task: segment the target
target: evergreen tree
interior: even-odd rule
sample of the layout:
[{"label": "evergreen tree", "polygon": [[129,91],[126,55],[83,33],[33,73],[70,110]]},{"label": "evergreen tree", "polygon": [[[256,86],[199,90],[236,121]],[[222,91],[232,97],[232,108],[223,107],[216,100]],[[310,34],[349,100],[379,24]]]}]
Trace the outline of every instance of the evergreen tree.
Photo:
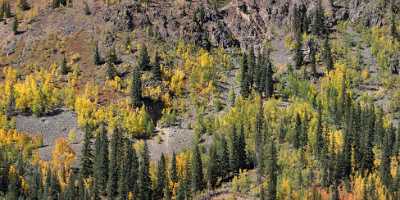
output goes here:
[{"label": "evergreen tree", "polygon": [[232,128],[231,141],[231,143],[230,148],[231,146],[230,157],[230,169],[236,174],[240,173],[239,172],[240,166],[239,148],[238,143],[238,138],[236,128],[234,125]]},{"label": "evergreen tree", "polygon": [[272,97],[274,90],[273,73],[273,67],[270,59],[269,56],[268,56],[266,60],[266,68],[265,85],[265,93],[267,97]]},{"label": "evergreen tree", "polygon": [[107,62],[111,64],[118,64],[119,60],[117,56],[116,50],[114,46],[110,48],[108,54],[107,58]]},{"label": "evergreen tree", "polygon": [[195,193],[196,192],[203,190],[205,188],[203,171],[203,167],[202,162],[201,155],[198,144],[194,144],[193,150],[192,151],[191,170],[192,182],[191,180],[192,189]]},{"label": "evergreen tree", "polygon": [[119,128],[115,128],[113,132],[112,137],[110,141],[110,151],[109,158],[108,175],[107,190],[108,198],[115,199],[117,196],[118,190],[117,192],[118,186],[119,176],[120,170],[120,166],[118,165],[120,161],[121,154],[119,154],[120,150],[118,149],[120,148],[121,134]]},{"label": "evergreen tree", "polygon": [[312,73],[313,77],[317,77],[318,75],[316,61],[316,54],[317,52],[316,43],[313,38],[312,36],[308,42],[309,50],[309,57],[311,68]]},{"label": "evergreen tree", "polygon": [[140,107],[142,104],[142,87],[141,78],[141,74],[137,66],[133,71],[132,74],[132,79],[130,101],[132,102],[130,102],[133,107]]},{"label": "evergreen tree", "polygon": [[391,155],[390,140],[389,135],[387,132],[384,136],[383,140],[383,144],[382,149],[381,156],[380,173],[383,184],[388,188],[390,188],[392,179],[390,170],[391,168]]},{"label": "evergreen tree", "polygon": [[332,185],[334,186],[331,186],[330,191],[330,196],[329,200],[339,200],[339,193],[338,189],[336,185]]},{"label": "evergreen tree", "polygon": [[9,176],[9,182],[8,189],[6,197],[7,200],[18,200],[20,195],[20,182],[18,176],[18,174],[12,173]]},{"label": "evergreen tree", "polygon": [[153,75],[156,80],[161,80],[161,59],[158,53],[156,52],[154,60],[154,63],[152,67],[152,71]]},{"label": "evergreen tree", "polygon": [[60,194],[61,188],[59,181],[56,174],[55,173],[51,171],[50,175],[50,186],[49,195],[49,199],[54,200],[56,200],[60,198]]},{"label": "evergreen tree", "polygon": [[318,118],[316,132],[315,150],[315,154],[317,158],[320,158],[322,150],[323,150],[323,146],[325,145],[325,142],[323,134],[322,121],[322,109],[320,105],[318,107]]},{"label": "evergreen tree", "polygon": [[170,172],[171,170],[170,178],[173,183],[178,183],[177,165],[175,164],[177,164],[176,161],[176,154],[177,153],[173,152],[171,163]]},{"label": "evergreen tree", "polygon": [[108,167],[109,163],[108,156],[108,139],[106,130],[104,126],[104,124],[101,124],[98,130],[98,132],[96,136],[95,145],[95,149],[94,170],[94,188],[95,192],[98,192],[104,195],[104,191],[105,191],[107,187],[108,173]]},{"label": "evergreen tree", "polygon": [[359,103],[358,103],[353,107],[355,107],[353,113],[353,120],[352,118],[353,124],[353,138],[354,136],[353,144],[354,158],[355,170],[357,170],[361,168],[362,158],[362,150],[361,139],[362,139],[360,134],[361,132],[361,111],[362,113],[361,107]]},{"label": "evergreen tree", "polygon": [[268,163],[268,167],[267,174],[270,181],[269,180],[268,188],[268,192],[267,199],[270,200],[276,200],[277,198],[277,184],[278,168],[277,159],[278,161],[277,155],[278,157],[274,139],[271,139],[271,143],[270,145],[267,163]]},{"label": "evergreen tree", "polygon": [[302,143],[303,127],[301,118],[299,114],[296,114],[296,118],[295,125],[294,133],[293,144],[296,149],[300,149],[298,148],[302,147]]},{"label": "evergreen tree", "polygon": [[11,8],[9,0],[4,0],[3,3],[3,8],[2,6],[3,10],[4,16],[6,18],[8,18],[12,17]]},{"label": "evergreen tree", "polygon": [[72,171],[69,177],[68,182],[66,188],[64,192],[64,200],[73,200],[77,198],[78,197],[78,193],[77,193],[75,184],[76,180],[76,176],[75,172]]},{"label": "evergreen tree", "polygon": [[149,67],[150,61],[150,59],[146,45],[143,44],[139,50],[138,61],[138,66],[140,70],[145,70]]},{"label": "evergreen tree", "polygon": [[247,161],[246,144],[245,133],[243,124],[241,124],[239,138],[238,136],[237,151],[238,149],[239,166],[242,170],[243,169],[247,168]]},{"label": "evergreen tree", "polygon": [[42,176],[40,172],[40,170],[38,166],[34,166],[32,173],[30,177],[30,187],[31,185],[30,192],[30,198],[33,200],[39,200],[42,194]]},{"label": "evergreen tree", "polygon": [[162,153],[159,161],[158,161],[157,180],[156,185],[154,191],[154,195],[153,199],[163,199],[164,191],[168,186],[168,182],[166,174],[166,163],[165,158],[163,153]]},{"label": "evergreen tree", "polygon": [[219,170],[217,154],[216,149],[216,144],[214,144],[210,147],[209,152],[209,157],[207,169],[207,180],[208,184],[211,189],[214,189],[217,183],[218,179]]},{"label": "evergreen tree", "polygon": [[375,110],[373,106],[366,111],[367,112],[364,120],[367,123],[365,127],[367,127],[366,132],[365,144],[363,148],[363,153],[361,167],[362,171],[368,173],[372,172],[372,170],[374,166],[374,151],[373,153],[374,142],[375,136],[374,138],[375,128]]},{"label": "evergreen tree", "polygon": [[19,33],[18,28],[19,23],[17,18],[15,14],[12,26],[12,28],[14,35],[17,35]]},{"label": "evergreen tree", "polygon": [[352,135],[353,131],[352,122],[351,104],[346,112],[344,136],[344,142],[342,151],[341,156],[341,163],[340,161],[341,169],[341,177],[345,178],[349,178],[352,172],[352,165],[351,161],[352,157],[352,139],[353,141]]},{"label": "evergreen tree", "polygon": [[220,140],[220,147],[218,153],[218,161],[219,161],[218,165],[220,170],[218,171],[220,172],[219,176],[223,178],[226,178],[229,174],[230,170],[229,161],[229,151],[226,139],[223,135]]},{"label": "evergreen tree", "polygon": [[93,173],[93,161],[92,142],[91,143],[92,135],[92,130],[91,126],[87,124],[85,127],[84,139],[82,148],[81,152],[82,157],[81,158],[81,172],[82,178],[86,178],[90,177]]},{"label": "evergreen tree", "polygon": [[324,41],[323,46],[322,58],[326,66],[329,71],[334,69],[334,65],[332,57],[331,49],[329,41],[329,34],[327,33],[326,32]]},{"label": "evergreen tree", "polygon": [[64,75],[68,74],[69,70],[67,64],[67,60],[65,56],[65,54],[59,68],[61,74]]},{"label": "evergreen tree", "polygon": [[248,97],[250,93],[250,89],[248,73],[249,73],[247,57],[246,54],[243,54],[242,58],[241,71],[240,88],[240,92],[242,96],[246,98]]},{"label": "evergreen tree", "polygon": [[145,142],[144,144],[143,151],[142,149],[139,165],[139,173],[138,184],[139,188],[138,195],[138,199],[145,200],[150,200],[152,196],[152,189],[151,180],[149,172],[150,163],[149,159],[149,152],[147,142]]},{"label": "evergreen tree", "polygon": [[103,63],[102,60],[99,50],[98,43],[96,42],[95,46],[93,52],[94,50],[93,58],[95,66],[96,65],[101,65]]},{"label": "evergreen tree", "polygon": [[313,15],[311,27],[311,32],[315,35],[319,35],[325,33],[324,10],[322,6],[322,2],[321,0],[317,0],[315,8]]},{"label": "evergreen tree", "polygon": [[135,194],[137,193],[138,189],[137,178],[138,180],[138,173],[139,164],[137,155],[135,150],[132,145],[132,143],[129,139],[127,142],[126,148],[127,148],[126,152],[127,156],[127,165],[125,166],[128,170],[127,174],[124,176],[127,176],[128,183],[127,184],[129,191],[134,193]]},{"label": "evergreen tree", "polygon": [[123,145],[119,148],[123,148],[124,151],[121,156],[120,154],[121,165],[119,169],[118,186],[118,196],[120,200],[123,200],[128,199],[128,194],[129,190],[128,185],[128,177],[129,179],[128,174],[130,170],[130,165],[128,156],[128,148],[130,148],[132,147],[128,145],[131,145],[130,141],[125,141],[124,145]]},{"label": "evergreen tree", "polygon": [[254,82],[254,75],[256,66],[256,62],[254,50],[254,48],[253,46],[250,50],[248,57],[248,82],[250,89],[253,86]]}]

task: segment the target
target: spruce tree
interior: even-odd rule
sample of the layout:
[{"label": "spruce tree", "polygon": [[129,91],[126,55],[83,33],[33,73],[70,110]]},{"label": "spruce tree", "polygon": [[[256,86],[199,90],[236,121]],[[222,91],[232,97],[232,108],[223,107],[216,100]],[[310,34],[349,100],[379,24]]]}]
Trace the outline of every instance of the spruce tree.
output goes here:
[{"label": "spruce tree", "polygon": [[263,143],[264,145],[263,138],[264,140],[263,135],[264,131],[263,126],[264,128],[263,108],[262,103],[260,98],[259,107],[259,113],[258,111],[256,115],[255,134],[255,144],[256,162],[257,182],[257,184],[261,184],[262,168],[262,162],[263,154],[262,156],[263,148]]},{"label": "spruce tree", "polygon": [[318,75],[316,61],[316,55],[317,51],[316,44],[312,36],[308,42],[309,50],[309,57],[311,68],[312,73],[313,77],[317,77]]},{"label": "spruce tree", "polygon": [[220,140],[220,147],[218,152],[218,158],[219,162],[218,165],[220,169],[219,172],[220,172],[219,176],[224,179],[225,178],[229,175],[230,170],[229,159],[229,151],[227,143],[225,136],[222,136]]},{"label": "spruce tree", "polygon": [[360,169],[361,168],[362,158],[362,147],[361,142],[362,138],[360,134],[362,130],[361,129],[361,111],[362,113],[361,107],[359,103],[357,103],[354,107],[353,116],[353,120],[352,118],[353,124],[353,138],[354,136],[353,144],[354,158],[354,162],[355,166],[354,167],[356,171]]},{"label": "spruce tree", "polygon": [[149,152],[147,142],[145,141],[143,149],[141,153],[141,155],[139,165],[139,173],[138,184],[139,188],[138,195],[138,199],[145,200],[150,200],[152,196],[152,187],[150,175],[149,171],[150,163]]},{"label": "spruce tree", "polygon": [[329,39],[329,34],[327,33],[326,32],[323,44],[323,47],[322,58],[328,70],[330,71],[334,69],[334,65],[332,56],[330,44]]},{"label": "spruce tree", "polygon": [[76,189],[75,183],[77,178],[75,172],[72,171],[69,177],[68,182],[66,188],[64,192],[64,200],[72,200],[76,199],[78,195]]},{"label": "spruce tree", "polygon": [[390,188],[392,180],[391,174],[390,169],[391,171],[391,155],[390,140],[389,135],[387,132],[384,136],[383,140],[383,144],[382,148],[381,157],[380,171],[381,179],[384,185],[388,188]]},{"label": "spruce tree", "polygon": [[218,174],[219,168],[218,164],[216,148],[216,144],[214,144],[210,147],[209,152],[209,157],[207,169],[207,180],[208,184],[211,189],[214,189],[217,183],[218,179]]},{"label": "spruce tree", "polygon": [[247,168],[247,161],[246,144],[246,140],[245,135],[244,126],[245,125],[241,124],[240,131],[238,139],[237,147],[238,151],[239,164],[239,168],[243,169]]},{"label": "spruce tree", "polygon": [[270,200],[276,200],[277,198],[277,182],[278,170],[278,166],[277,162],[278,160],[277,155],[278,157],[274,139],[271,139],[271,142],[269,150],[267,163],[268,163],[267,175],[269,179],[268,190],[267,199]]},{"label": "spruce tree", "polygon": [[159,52],[156,52],[154,60],[154,63],[152,67],[152,72],[155,79],[155,80],[159,80],[160,82],[161,78],[161,59],[158,53]]},{"label": "spruce tree", "polygon": [[266,67],[265,84],[265,91],[266,97],[272,97],[272,96],[274,92],[274,88],[273,73],[274,73],[272,64],[270,59],[268,56],[266,63]]},{"label": "spruce tree", "polygon": [[158,162],[157,176],[157,180],[153,195],[153,199],[163,199],[164,195],[164,191],[167,186],[168,186],[168,182],[166,174],[166,161],[163,153],[162,153],[159,161]]},{"label": "spruce tree", "polygon": [[133,70],[132,75],[132,79],[130,99],[131,102],[130,102],[133,107],[140,107],[142,104],[142,89],[141,76],[141,72],[140,72],[138,67],[137,67]]},{"label": "spruce tree", "polygon": [[256,61],[254,50],[254,48],[253,46],[250,50],[248,57],[248,82],[250,89],[253,86],[255,78],[254,77],[255,75]]},{"label": "spruce tree", "polygon": [[[33,166],[32,172],[30,178],[29,183],[31,187],[30,190],[30,198],[33,200],[39,200],[42,194],[43,187],[42,180],[42,175],[38,166]],[[2,175],[1,173],[0,176]]]},{"label": "spruce tree", "polygon": [[341,177],[345,178],[349,178],[352,172],[352,162],[351,164],[352,156],[352,145],[353,135],[352,137],[353,131],[351,105],[349,105],[349,109],[347,109],[345,116],[346,116],[345,121],[344,137],[344,141],[343,148],[341,154],[341,163],[340,161],[341,169]]},{"label": "spruce tree", "polygon": [[99,50],[98,43],[96,42],[95,46],[93,52],[94,50],[93,56],[94,64],[97,65],[101,65],[103,63],[101,57]]},{"label": "spruce tree", "polygon": [[107,192],[108,198],[114,199],[117,198],[118,190],[117,192],[118,186],[118,180],[120,171],[120,167],[118,164],[121,160],[121,155],[119,154],[120,150],[118,149],[120,148],[121,134],[119,128],[115,128],[112,134],[112,137],[110,143],[110,147],[108,173]]},{"label": "spruce tree", "polygon": [[203,167],[202,162],[201,155],[198,144],[196,143],[193,148],[192,152],[191,169],[191,177],[192,175],[191,181],[192,179],[191,183],[193,192],[198,192],[204,189],[205,188],[203,171]]},{"label": "spruce tree", "polygon": [[231,143],[230,148],[231,146],[230,157],[230,169],[235,173],[233,174],[237,174],[239,173],[240,165],[239,151],[238,140],[237,131],[235,126],[233,126],[232,129],[231,139]]},{"label": "spruce tree", "polygon": [[104,191],[105,191],[107,187],[108,173],[108,167],[109,163],[108,156],[108,139],[106,130],[104,124],[101,124],[98,130],[98,132],[96,136],[95,145],[95,149],[94,170],[94,187],[95,191],[100,193],[104,195]]},{"label": "spruce tree", "polygon": [[5,18],[9,18],[12,17],[11,8],[9,0],[4,0],[3,3],[3,8],[4,16]]},{"label": "spruce tree", "polygon": [[129,191],[134,193],[135,194],[137,193],[138,189],[138,183],[137,185],[139,163],[137,155],[135,150],[132,145],[132,141],[128,140],[126,146],[127,161],[127,165],[124,167],[128,168],[128,171],[126,175],[128,179],[128,183],[127,184]]},{"label": "spruce tree", "polygon": [[129,199],[128,198],[128,194],[129,190],[128,185],[128,175],[130,168],[129,164],[130,165],[128,156],[128,148],[131,148],[131,144],[130,142],[126,140],[124,144],[120,148],[124,149],[123,150],[122,155],[120,153],[120,158],[121,164],[119,168],[118,187],[118,198],[121,200]]},{"label": "spruce tree", "polygon": [[293,144],[296,149],[300,149],[298,148],[302,147],[302,141],[303,129],[302,122],[301,118],[299,114],[296,114],[296,118],[295,125],[294,133]]},{"label": "spruce tree", "polygon": [[58,199],[60,198],[60,194],[61,188],[59,181],[56,174],[54,174],[56,173],[51,171],[50,175],[50,183],[49,198],[53,200]]},{"label": "spruce tree", "polygon": [[92,143],[91,138],[92,140],[92,133],[93,129],[90,125],[86,124],[85,126],[84,139],[82,148],[81,152],[82,157],[81,158],[81,174],[82,178],[89,178],[93,173],[93,158]]},{"label": "spruce tree", "polygon": [[138,61],[138,66],[140,70],[145,70],[149,67],[150,61],[150,59],[146,45],[143,44],[139,50]]},{"label": "spruce tree", "polygon": [[372,172],[372,170],[374,166],[374,151],[373,153],[374,142],[375,136],[374,138],[375,130],[375,110],[373,106],[372,106],[366,110],[366,114],[364,119],[368,128],[366,129],[365,142],[363,149],[362,164],[361,168],[363,172],[367,172],[368,173]]},{"label": "spruce tree", "polygon": [[18,32],[18,27],[19,23],[17,18],[15,14],[12,26],[12,28],[14,35],[16,35],[20,32]]},{"label": "spruce tree", "polygon": [[114,80],[114,79],[118,74],[117,70],[112,62],[108,61],[106,65],[107,69],[106,68],[107,78],[109,80]]},{"label": "spruce tree", "polygon": [[241,68],[241,72],[240,77],[241,75],[240,84],[240,92],[242,96],[246,98],[249,96],[250,92],[249,78],[248,71],[249,71],[248,67],[248,63],[246,54],[243,54],[242,59]]},{"label": "spruce tree", "polygon": [[176,160],[176,154],[177,153],[173,152],[171,163],[170,172],[170,178],[173,183],[178,183],[177,165]]},{"label": "spruce tree", "polygon": [[318,107],[318,116],[316,132],[315,151],[314,151],[317,158],[320,158],[323,147],[325,144],[323,133],[322,122],[322,109],[320,104]]}]

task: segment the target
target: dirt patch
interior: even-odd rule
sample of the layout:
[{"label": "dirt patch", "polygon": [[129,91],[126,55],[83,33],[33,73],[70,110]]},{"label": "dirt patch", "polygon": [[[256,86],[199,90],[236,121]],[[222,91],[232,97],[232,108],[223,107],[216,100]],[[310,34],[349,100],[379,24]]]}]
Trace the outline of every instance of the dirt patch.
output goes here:
[{"label": "dirt patch", "polygon": [[16,117],[16,127],[18,131],[24,132],[30,135],[34,136],[41,135],[43,138],[43,143],[44,147],[38,150],[42,159],[47,160],[51,159],[51,153],[56,139],[61,137],[68,138],[68,134],[71,130],[75,130],[76,134],[76,138],[74,142],[71,146],[78,155],[80,152],[80,144],[83,138],[83,133],[78,127],[76,118],[76,114],[70,111],[60,110],[60,112],[54,115],[50,116],[39,117],[31,116],[26,116],[20,115]]}]

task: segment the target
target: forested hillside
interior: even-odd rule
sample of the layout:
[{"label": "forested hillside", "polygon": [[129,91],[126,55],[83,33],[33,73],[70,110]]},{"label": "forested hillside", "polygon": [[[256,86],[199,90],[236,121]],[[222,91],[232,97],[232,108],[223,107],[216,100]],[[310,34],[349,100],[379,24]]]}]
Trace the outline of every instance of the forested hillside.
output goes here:
[{"label": "forested hillside", "polygon": [[399,200],[400,194],[400,0],[394,0],[96,0],[0,0],[0,200],[103,200],[107,199],[136,200],[242,199],[283,200],[302,199],[325,200]]}]

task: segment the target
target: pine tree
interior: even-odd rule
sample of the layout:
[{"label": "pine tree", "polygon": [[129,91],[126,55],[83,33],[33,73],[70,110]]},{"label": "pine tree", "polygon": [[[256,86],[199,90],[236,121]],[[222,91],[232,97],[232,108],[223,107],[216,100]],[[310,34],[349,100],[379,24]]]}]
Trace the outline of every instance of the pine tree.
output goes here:
[{"label": "pine tree", "polygon": [[239,137],[238,138],[237,148],[238,150],[239,166],[242,170],[243,169],[247,168],[247,161],[246,144],[245,133],[243,124],[241,124]]},{"label": "pine tree", "polygon": [[12,17],[11,8],[9,0],[4,0],[3,3],[3,8],[4,16],[5,18],[9,18]]},{"label": "pine tree", "polygon": [[78,195],[76,189],[75,183],[77,178],[75,172],[71,171],[66,188],[64,192],[64,200],[72,200],[76,199]]},{"label": "pine tree", "polygon": [[320,105],[318,107],[318,118],[316,132],[315,150],[315,154],[317,158],[320,158],[322,150],[323,150],[323,146],[325,145],[325,142],[323,134],[322,121],[322,109]]},{"label": "pine tree", "polygon": [[217,159],[216,145],[214,144],[210,147],[209,152],[209,157],[207,169],[207,180],[208,184],[211,189],[214,189],[217,183],[218,179],[218,174],[219,168]]},{"label": "pine tree", "polygon": [[354,139],[353,142],[354,158],[355,170],[357,170],[361,168],[362,158],[362,152],[361,139],[362,139],[360,134],[361,132],[361,111],[362,113],[361,107],[359,103],[357,103],[354,107],[353,116],[353,120],[352,118],[353,124],[353,135]]},{"label": "pine tree", "polygon": [[17,18],[15,14],[12,26],[12,28],[14,35],[17,35],[19,33],[18,28],[19,23]]},{"label": "pine tree", "polygon": [[330,34],[326,33],[323,45],[323,49],[322,56],[324,62],[326,66],[329,71],[334,69],[334,65],[332,57],[331,49],[329,41],[329,35]]},{"label": "pine tree", "polygon": [[277,155],[277,151],[275,145],[275,140],[273,139],[271,139],[271,143],[270,145],[268,159],[267,161],[268,165],[267,174],[269,178],[268,191],[267,199],[270,200],[276,200],[277,198],[277,184],[278,168],[277,159],[278,161]]},{"label": "pine tree", "polygon": [[107,68],[107,72],[106,70],[107,75],[107,79],[110,80],[114,80],[115,77],[119,75],[118,74],[117,70],[114,65],[113,63],[108,61],[106,66]]},{"label": "pine tree", "polygon": [[233,174],[237,174],[239,173],[240,165],[239,150],[240,152],[238,145],[238,138],[236,128],[234,125],[232,128],[231,141],[231,143],[230,148],[231,146],[230,157],[230,169],[235,173]]},{"label": "pine tree", "polygon": [[250,89],[253,86],[255,78],[254,79],[255,74],[256,62],[254,50],[254,48],[253,46],[250,50],[248,57],[248,82]]},{"label": "pine tree", "polygon": [[346,116],[345,120],[344,141],[343,148],[341,154],[341,163],[340,161],[341,169],[341,177],[345,178],[349,178],[352,172],[352,162],[351,164],[352,156],[352,143],[353,138],[352,133],[353,133],[351,105],[349,105],[345,115]]},{"label": "pine tree", "polygon": [[161,59],[158,53],[159,52],[156,52],[154,60],[154,63],[152,67],[152,71],[153,75],[156,80],[161,80]]},{"label": "pine tree", "polygon": [[196,192],[203,190],[205,188],[203,171],[203,167],[202,162],[201,155],[198,144],[194,144],[193,150],[192,151],[191,170],[192,182],[191,180],[192,189],[195,193]]},{"label": "pine tree", "polygon": [[121,200],[129,199],[128,198],[128,194],[129,190],[128,185],[128,174],[130,170],[130,165],[128,156],[128,148],[131,148],[131,144],[129,141],[125,141],[124,146],[123,144],[120,148],[124,149],[123,150],[122,156],[120,153],[120,161],[122,161],[120,166],[119,168],[118,187],[118,198]]},{"label": "pine tree", "polygon": [[242,96],[246,98],[249,96],[250,92],[250,88],[248,74],[249,69],[248,68],[248,63],[246,54],[243,54],[242,58],[241,71],[240,88],[240,92]]},{"label": "pine tree", "polygon": [[117,192],[118,186],[118,181],[120,170],[120,166],[118,165],[121,160],[120,158],[121,156],[119,148],[120,148],[121,134],[119,128],[115,128],[113,132],[112,137],[110,143],[109,165],[108,168],[109,169],[108,173],[107,192],[109,198],[113,199],[117,197],[118,191]]},{"label": "pine tree", "polygon": [[164,191],[167,186],[168,186],[168,182],[166,174],[166,163],[165,158],[163,153],[162,153],[159,161],[158,162],[157,176],[157,180],[156,185],[154,191],[154,195],[153,199],[163,199]]},{"label": "pine tree", "polygon": [[95,149],[94,170],[94,187],[95,191],[100,193],[104,195],[104,191],[105,191],[107,187],[108,173],[108,166],[109,162],[108,157],[108,139],[106,130],[104,126],[104,124],[101,124],[98,130],[98,132],[96,136],[95,145]]},{"label": "pine tree", "polygon": [[301,118],[299,114],[296,114],[296,118],[295,125],[294,133],[293,144],[296,149],[300,149],[298,148],[302,147],[302,143],[303,127]]},{"label": "pine tree", "polygon": [[138,199],[145,200],[150,200],[152,196],[152,191],[151,180],[149,172],[150,163],[149,159],[149,152],[147,142],[145,142],[144,144],[143,151],[142,149],[139,165],[139,173],[138,184],[139,188],[138,195]]},{"label": "pine tree", "polygon": [[312,73],[313,77],[317,77],[318,75],[316,61],[316,53],[317,51],[316,44],[312,36],[308,42],[309,50],[309,57],[311,68]]},{"label": "pine tree", "polygon": [[142,87],[141,78],[141,74],[137,66],[133,71],[132,73],[132,77],[131,92],[130,98],[131,102],[130,102],[133,107],[140,107],[142,104]]},{"label": "pine tree", "polygon": [[59,68],[61,74],[64,75],[68,74],[69,70],[67,64],[67,60],[65,56],[65,54]]},{"label": "pine tree", "polygon": [[[30,187],[31,185],[30,192],[30,198],[33,200],[39,200],[42,194],[43,185],[42,184],[42,176],[40,172],[40,170],[38,166],[34,166],[30,178]],[[0,176],[2,175],[1,173]]]},{"label": "pine tree", "polygon": [[273,67],[270,59],[269,56],[268,56],[266,60],[266,68],[265,85],[265,93],[267,97],[272,97],[272,96],[274,92],[273,72]]},{"label": "pine tree", "polygon": [[94,50],[93,58],[95,66],[96,65],[101,65],[103,63],[102,60],[99,50],[98,43],[96,42],[95,46],[93,52]]},{"label": "pine tree", "polygon": [[150,59],[146,45],[143,44],[139,50],[138,61],[138,66],[140,70],[145,70],[149,67],[150,63]]},{"label": "pine tree", "polygon": [[311,27],[311,32],[315,35],[319,35],[325,33],[324,10],[322,6],[322,2],[321,0],[317,0],[315,8],[313,15]]},{"label": "pine tree", "polygon": [[381,158],[380,173],[383,184],[388,188],[390,188],[392,180],[391,174],[390,169],[391,171],[391,155],[390,140],[389,135],[387,132],[384,136],[383,141],[382,151],[381,154]]},{"label": "pine tree", "polygon": [[126,145],[127,151],[126,149],[127,159],[127,165],[124,167],[128,168],[128,171],[126,175],[128,179],[128,184],[127,182],[128,190],[131,192],[135,194],[137,193],[138,189],[137,178],[138,180],[138,173],[139,164],[137,155],[135,150],[132,145],[132,141],[128,140]]},{"label": "pine tree", "polygon": [[170,172],[171,172],[170,177],[171,181],[174,183],[178,183],[177,165],[176,160],[176,154],[177,153],[173,152],[171,163]]},{"label": "pine tree", "polygon": [[51,171],[50,175],[50,186],[49,195],[50,199],[54,200],[59,199],[61,188],[59,181],[56,174],[55,173]]},{"label": "pine tree", "polygon": [[372,107],[368,109],[366,115],[364,119],[367,124],[367,125],[366,133],[365,144],[363,148],[363,153],[361,167],[362,171],[368,173],[372,172],[372,170],[374,166],[374,151],[373,153],[374,142],[375,136],[374,138],[375,128],[375,110],[373,106]]},{"label": "pine tree", "polygon": [[92,137],[92,129],[88,123],[85,127],[84,139],[82,148],[81,153],[82,151],[81,166],[81,174],[82,178],[89,178],[93,173],[93,160],[92,143],[91,141]]},{"label": "pine tree", "polygon": [[294,50],[293,62],[296,68],[296,69],[300,69],[303,63],[302,41],[302,26],[303,22],[300,9],[296,6],[295,5],[294,11],[294,15],[292,25],[292,30],[294,38],[294,41],[295,45],[293,50]]},{"label": "pine tree", "polygon": [[219,172],[220,172],[219,176],[223,178],[225,178],[229,175],[230,169],[229,162],[229,151],[226,139],[223,135],[220,140],[220,147],[218,152],[218,161],[219,161],[218,165],[220,169]]}]

